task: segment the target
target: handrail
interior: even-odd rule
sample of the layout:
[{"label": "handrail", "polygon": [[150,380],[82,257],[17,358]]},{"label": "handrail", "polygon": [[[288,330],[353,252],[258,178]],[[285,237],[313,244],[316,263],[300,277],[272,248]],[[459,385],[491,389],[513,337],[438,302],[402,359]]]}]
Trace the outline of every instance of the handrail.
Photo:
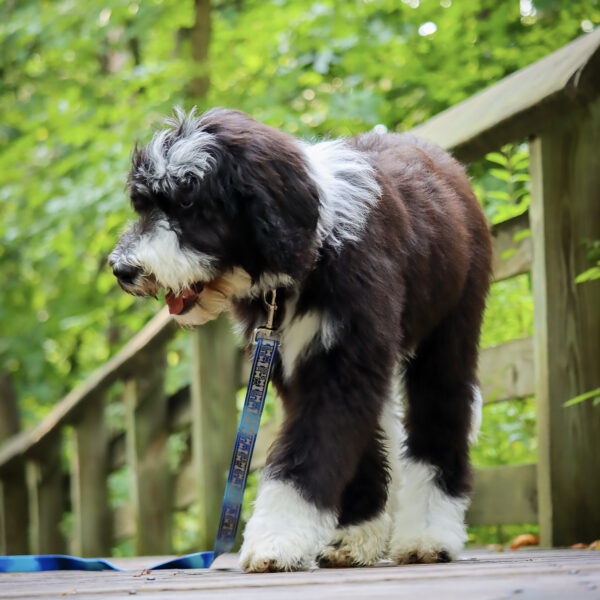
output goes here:
[{"label": "handrail", "polygon": [[470,161],[479,158],[509,142],[521,140],[555,125],[548,117],[560,111],[564,107],[571,107],[579,101],[597,95],[600,90],[600,29],[592,33],[586,34],[551,54],[514,73],[462,102],[440,113],[412,130],[414,134],[425,138],[453,152],[459,160]]},{"label": "handrail", "polygon": [[109,385],[121,377],[132,368],[140,353],[158,343],[167,340],[176,330],[176,325],[165,307],[113,357],[96,370],[92,375],[66,395],[49,413],[38,425],[31,430],[23,432],[9,439],[0,449],[0,471],[9,467],[13,461],[26,455],[36,446],[42,443],[52,432],[56,427],[74,418],[76,412],[87,398]]}]

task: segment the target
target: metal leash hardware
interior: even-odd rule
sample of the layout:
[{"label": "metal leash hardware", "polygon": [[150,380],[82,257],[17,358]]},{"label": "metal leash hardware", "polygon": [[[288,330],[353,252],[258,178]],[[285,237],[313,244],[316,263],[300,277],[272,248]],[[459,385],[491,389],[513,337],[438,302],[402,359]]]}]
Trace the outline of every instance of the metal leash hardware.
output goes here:
[{"label": "metal leash hardware", "polygon": [[[252,346],[256,345],[259,335],[273,337],[279,339],[279,335],[275,333],[273,326],[275,313],[278,307],[276,303],[276,290],[273,289],[268,291],[263,292],[263,301],[267,309],[267,321],[266,325],[255,328],[252,335],[251,342]],[[267,298],[270,293],[270,299]]]},{"label": "metal leash hardware", "polygon": [[232,458],[223,500],[221,515],[214,547],[214,558],[231,550],[234,544],[240,517],[244,493],[262,413],[272,370],[279,344],[279,337],[273,329],[274,317],[276,309],[276,293],[273,289],[268,300],[268,292],[262,295],[268,311],[266,326],[256,328],[251,339],[255,347],[253,361],[244,404],[236,436]]}]

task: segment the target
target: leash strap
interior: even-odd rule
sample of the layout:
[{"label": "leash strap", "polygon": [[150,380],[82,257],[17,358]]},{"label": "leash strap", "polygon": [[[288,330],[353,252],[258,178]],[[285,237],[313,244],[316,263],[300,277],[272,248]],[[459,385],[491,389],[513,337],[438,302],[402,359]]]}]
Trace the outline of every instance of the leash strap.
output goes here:
[{"label": "leash strap", "polygon": [[279,344],[279,338],[268,329],[258,329],[255,335],[256,347],[243,410],[237,432],[234,449],[224,496],[221,515],[214,548],[214,559],[232,549],[234,543],[240,518],[242,504],[252,457],[274,362]]},{"label": "leash strap", "polygon": [[[234,449],[224,496],[219,526],[213,551],[193,553],[151,566],[147,570],[174,569],[189,569],[208,568],[217,557],[231,550],[234,544],[240,518],[243,499],[252,457],[272,371],[279,344],[279,337],[272,331],[272,314],[276,308],[274,292],[272,302],[267,304],[270,310],[269,320],[266,327],[257,329],[254,334],[255,351],[243,409],[237,432]],[[107,570],[124,571],[105,559],[85,559],[71,556],[55,554],[56,555],[32,555],[0,556],[0,573],[66,570],[100,571]]]}]

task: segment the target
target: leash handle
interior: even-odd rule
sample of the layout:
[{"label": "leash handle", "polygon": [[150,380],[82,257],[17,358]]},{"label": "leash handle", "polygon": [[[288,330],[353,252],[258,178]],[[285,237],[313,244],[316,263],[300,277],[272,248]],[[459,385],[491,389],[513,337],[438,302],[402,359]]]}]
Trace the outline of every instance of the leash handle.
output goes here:
[{"label": "leash handle", "polygon": [[[279,344],[279,337],[269,328],[258,328],[253,335],[256,344],[251,372],[242,413],[238,427],[229,473],[224,495],[221,515],[214,548],[214,558],[231,550],[234,544],[241,513],[241,508],[252,456],[268,389],[268,385]],[[273,294],[272,300],[273,312],[275,299]],[[271,318],[268,324],[272,324]]]}]

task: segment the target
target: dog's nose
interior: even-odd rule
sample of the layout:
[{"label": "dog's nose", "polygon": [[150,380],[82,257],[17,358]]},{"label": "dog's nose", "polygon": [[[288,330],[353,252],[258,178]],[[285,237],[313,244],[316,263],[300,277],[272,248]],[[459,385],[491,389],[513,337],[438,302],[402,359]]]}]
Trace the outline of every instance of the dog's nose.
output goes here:
[{"label": "dog's nose", "polygon": [[121,263],[117,263],[113,268],[113,272],[117,279],[121,282],[127,284],[133,284],[136,278],[141,271],[139,268],[131,265]]}]

